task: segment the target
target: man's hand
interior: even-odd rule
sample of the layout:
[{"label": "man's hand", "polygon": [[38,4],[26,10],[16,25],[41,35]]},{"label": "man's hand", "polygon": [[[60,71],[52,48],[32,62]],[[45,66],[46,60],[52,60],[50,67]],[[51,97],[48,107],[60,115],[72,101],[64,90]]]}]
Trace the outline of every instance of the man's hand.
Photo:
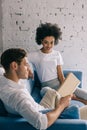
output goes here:
[{"label": "man's hand", "polygon": [[62,97],[59,102],[56,106],[55,110],[54,108],[53,111],[48,112],[46,115],[47,115],[48,123],[48,127],[53,124],[55,120],[59,117],[61,113],[65,108],[69,106],[71,99],[72,96],[70,95],[68,96]]},{"label": "man's hand", "polygon": [[28,78],[30,78],[34,79],[34,76],[32,71],[30,67],[28,69]]},{"label": "man's hand", "polygon": [[60,105],[64,107],[65,108],[69,106],[72,96],[73,95],[70,95],[60,98],[60,100],[56,107],[58,107]]}]

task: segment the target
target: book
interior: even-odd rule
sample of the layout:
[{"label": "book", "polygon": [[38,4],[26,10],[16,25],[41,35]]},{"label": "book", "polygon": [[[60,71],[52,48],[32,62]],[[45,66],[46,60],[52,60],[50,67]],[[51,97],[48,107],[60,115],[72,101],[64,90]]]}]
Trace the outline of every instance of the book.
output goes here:
[{"label": "book", "polygon": [[58,91],[58,92],[61,96],[62,97],[73,94],[73,93],[76,89],[79,84],[80,84],[80,80],[72,73],[69,73],[66,78],[64,82],[63,81],[63,85],[62,83],[61,85],[57,91]]}]

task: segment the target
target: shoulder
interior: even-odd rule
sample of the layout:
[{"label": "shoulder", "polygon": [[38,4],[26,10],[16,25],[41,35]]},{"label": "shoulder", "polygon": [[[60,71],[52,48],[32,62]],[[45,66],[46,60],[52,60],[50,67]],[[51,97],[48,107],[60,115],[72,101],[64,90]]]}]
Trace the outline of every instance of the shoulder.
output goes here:
[{"label": "shoulder", "polygon": [[28,56],[37,56],[35,55],[39,54],[40,50],[35,50],[37,51],[32,51],[28,53]]},{"label": "shoulder", "polygon": [[3,74],[1,75],[0,76],[0,87],[5,86],[7,83],[8,79],[5,78]]},{"label": "shoulder", "polygon": [[53,53],[58,56],[61,55],[60,51],[54,50],[53,49]]}]

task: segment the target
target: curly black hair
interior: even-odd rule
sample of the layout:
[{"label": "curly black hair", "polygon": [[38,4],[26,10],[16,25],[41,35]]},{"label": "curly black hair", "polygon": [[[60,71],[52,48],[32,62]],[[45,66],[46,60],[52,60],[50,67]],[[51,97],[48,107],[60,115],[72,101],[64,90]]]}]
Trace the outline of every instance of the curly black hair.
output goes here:
[{"label": "curly black hair", "polygon": [[61,34],[62,34],[61,30],[58,26],[57,24],[46,23],[44,24],[41,23],[37,29],[36,30],[36,38],[35,39],[37,44],[40,45],[41,45],[41,41],[46,37],[49,36],[53,36],[55,39],[55,43],[53,44],[57,45],[58,43],[59,38],[61,41]]}]

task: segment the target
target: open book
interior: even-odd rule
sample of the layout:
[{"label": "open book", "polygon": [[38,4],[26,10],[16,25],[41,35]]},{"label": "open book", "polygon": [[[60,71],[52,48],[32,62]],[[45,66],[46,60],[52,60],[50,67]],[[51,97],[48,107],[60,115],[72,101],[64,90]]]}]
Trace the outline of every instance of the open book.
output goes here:
[{"label": "open book", "polygon": [[57,89],[58,92],[61,96],[62,97],[69,95],[71,95],[75,90],[80,83],[80,81],[73,73],[69,73],[65,80],[58,90]]}]

